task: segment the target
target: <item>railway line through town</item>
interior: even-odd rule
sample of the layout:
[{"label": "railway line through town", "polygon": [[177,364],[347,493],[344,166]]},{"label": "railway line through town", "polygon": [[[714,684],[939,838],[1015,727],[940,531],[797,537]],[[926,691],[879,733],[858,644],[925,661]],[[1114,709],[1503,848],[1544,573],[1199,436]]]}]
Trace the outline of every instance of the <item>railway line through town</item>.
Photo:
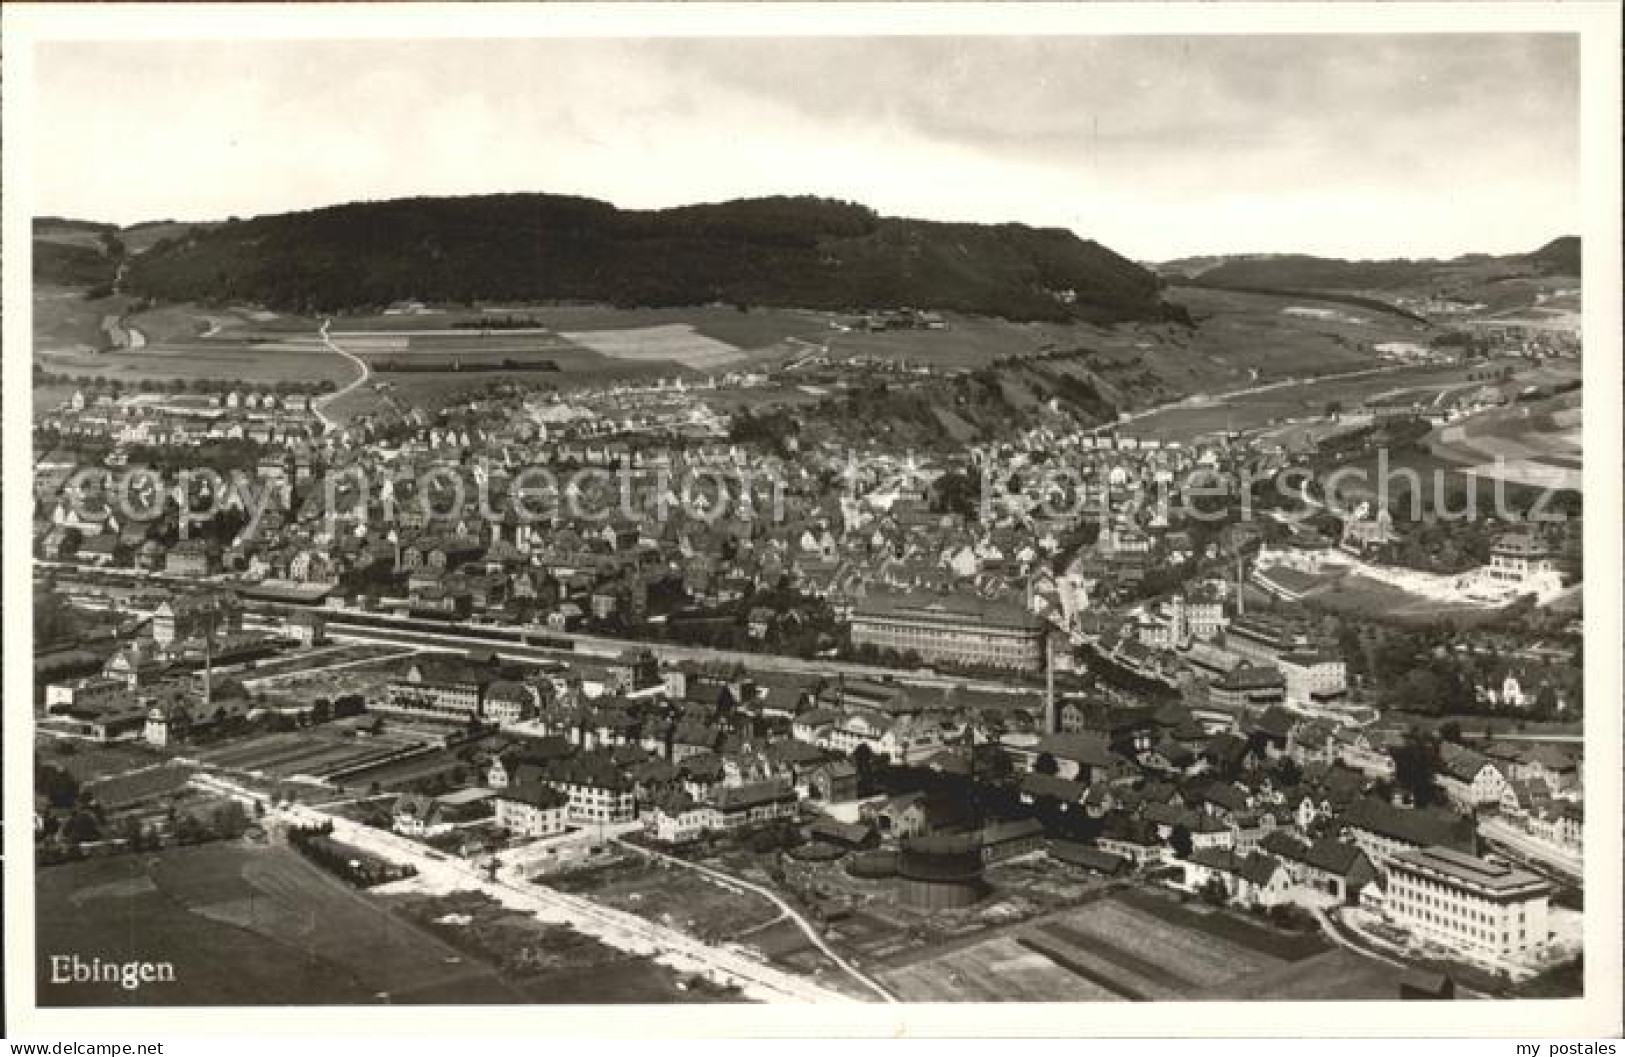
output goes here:
[{"label": "railway line through town", "polygon": [[[268,602],[250,597],[243,602],[244,615],[260,627],[271,631],[290,613],[305,608],[322,613],[330,637],[336,641],[406,646],[448,652],[485,648],[520,661],[558,661],[576,657],[615,659],[633,650],[648,649],[663,661],[735,664],[758,671],[799,675],[887,680],[910,686],[937,689],[963,689],[996,694],[1037,694],[1042,688],[1034,681],[956,675],[937,671],[879,665],[825,657],[806,658],[786,654],[723,649],[670,642],[547,629],[524,625],[430,620],[310,604]],[[73,563],[40,561],[36,565],[65,583],[96,582],[99,578],[152,587],[157,591],[218,590],[243,591],[247,586],[224,577],[191,577],[144,571],[102,569]],[[150,617],[151,608],[125,607],[127,612]]]}]

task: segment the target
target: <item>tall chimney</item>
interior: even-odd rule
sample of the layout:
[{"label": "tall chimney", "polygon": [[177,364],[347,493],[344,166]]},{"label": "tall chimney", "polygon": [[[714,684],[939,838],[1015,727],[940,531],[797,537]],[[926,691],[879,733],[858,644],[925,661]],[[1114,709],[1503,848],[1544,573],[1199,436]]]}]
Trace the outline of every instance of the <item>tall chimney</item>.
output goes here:
[{"label": "tall chimney", "polygon": [[204,638],[203,700],[204,711],[205,717],[209,713],[212,702],[212,643],[214,624],[214,612],[211,608],[208,624],[205,631]]},{"label": "tall chimney", "polygon": [[1054,680],[1054,633],[1045,633],[1045,670],[1046,678],[1045,701],[1045,734],[1056,734],[1057,726]]},{"label": "tall chimney", "polygon": [[1238,547],[1236,558],[1236,609],[1238,617],[1245,614],[1244,593],[1244,583],[1243,572],[1244,560],[1242,554]]}]

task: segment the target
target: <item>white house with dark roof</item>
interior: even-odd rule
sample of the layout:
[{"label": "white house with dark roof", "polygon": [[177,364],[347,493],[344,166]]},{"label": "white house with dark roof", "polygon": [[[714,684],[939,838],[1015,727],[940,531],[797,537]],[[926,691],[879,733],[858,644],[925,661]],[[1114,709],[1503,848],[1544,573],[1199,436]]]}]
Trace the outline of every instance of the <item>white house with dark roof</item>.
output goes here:
[{"label": "white house with dark roof", "polygon": [[560,789],[541,782],[533,782],[520,785],[512,785],[498,792],[494,797],[496,822],[498,826],[515,834],[533,838],[543,838],[563,834],[569,820],[570,796]]}]

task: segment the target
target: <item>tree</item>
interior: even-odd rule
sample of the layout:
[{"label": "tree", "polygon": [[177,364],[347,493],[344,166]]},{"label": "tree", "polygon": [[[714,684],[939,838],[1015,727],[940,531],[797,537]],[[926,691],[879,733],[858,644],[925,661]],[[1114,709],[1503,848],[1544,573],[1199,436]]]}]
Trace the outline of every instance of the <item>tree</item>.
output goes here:
[{"label": "tree", "polygon": [[1439,745],[1437,740],[1424,734],[1414,726],[1407,733],[1402,743],[1389,751],[1395,765],[1395,783],[1408,794],[1417,806],[1425,806],[1435,801],[1437,794],[1436,777],[1440,767]]},{"label": "tree", "polygon": [[1055,757],[1047,751],[1038,753],[1033,765],[1033,771],[1039,774],[1051,776],[1058,774],[1059,766]]},{"label": "tree", "polygon": [[1283,757],[1274,764],[1272,775],[1279,786],[1285,788],[1297,786],[1302,782],[1303,776],[1301,766],[1292,757]]},{"label": "tree", "polygon": [[214,835],[220,839],[230,840],[240,838],[249,827],[249,820],[245,811],[241,804],[234,800],[228,800],[215,809],[211,821]]},{"label": "tree", "polygon": [[857,770],[860,782],[866,780],[871,772],[874,760],[874,754],[872,748],[866,743],[860,743],[853,751],[851,755],[852,762]]},{"label": "tree", "polygon": [[79,784],[66,769],[47,764],[37,764],[35,789],[46,798],[51,807],[62,809],[72,808],[77,804],[79,795]]},{"label": "tree", "polygon": [[62,834],[64,840],[71,843],[79,844],[100,839],[101,829],[94,816],[87,811],[81,810],[74,812],[63,827]]},{"label": "tree", "polygon": [[1193,850],[1193,842],[1190,830],[1183,823],[1174,825],[1169,837],[1169,843],[1175,854],[1176,858],[1183,860],[1189,858]]},{"label": "tree", "polygon": [[1229,900],[1229,891],[1222,877],[1216,873],[1211,873],[1199,889],[1199,894],[1204,901],[1215,907],[1224,906]]},{"label": "tree", "polygon": [[1443,711],[1447,688],[1443,680],[1431,669],[1418,667],[1406,673],[1391,696],[1391,702],[1403,710],[1420,713],[1436,715]]},{"label": "tree", "polygon": [[1462,739],[1462,727],[1458,721],[1450,720],[1440,725],[1438,732],[1439,736],[1443,741],[1455,744],[1460,744]]}]

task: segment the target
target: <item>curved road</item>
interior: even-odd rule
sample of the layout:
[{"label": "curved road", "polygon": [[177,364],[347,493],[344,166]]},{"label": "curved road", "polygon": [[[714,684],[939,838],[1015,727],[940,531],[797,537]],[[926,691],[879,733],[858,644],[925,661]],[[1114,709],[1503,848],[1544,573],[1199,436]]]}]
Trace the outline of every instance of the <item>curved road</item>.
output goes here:
[{"label": "curved road", "polygon": [[640,854],[653,857],[669,863],[693,869],[730,885],[737,885],[764,897],[779,907],[783,914],[793,920],[808,939],[827,957],[850,976],[877,994],[884,1002],[895,1003],[899,1000],[881,985],[839,956],[806,920],[783,899],[768,889],[723,871],[628,842],[620,837],[613,837],[613,842]]},{"label": "curved road", "polygon": [[324,319],[317,336],[330,351],[348,359],[358,367],[360,375],[346,386],[313,402],[312,409],[326,428],[331,428],[337,424],[325,411],[326,406],[362,386],[370,379],[372,371],[366,361],[336,344],[329,335],[330,319]]}]

